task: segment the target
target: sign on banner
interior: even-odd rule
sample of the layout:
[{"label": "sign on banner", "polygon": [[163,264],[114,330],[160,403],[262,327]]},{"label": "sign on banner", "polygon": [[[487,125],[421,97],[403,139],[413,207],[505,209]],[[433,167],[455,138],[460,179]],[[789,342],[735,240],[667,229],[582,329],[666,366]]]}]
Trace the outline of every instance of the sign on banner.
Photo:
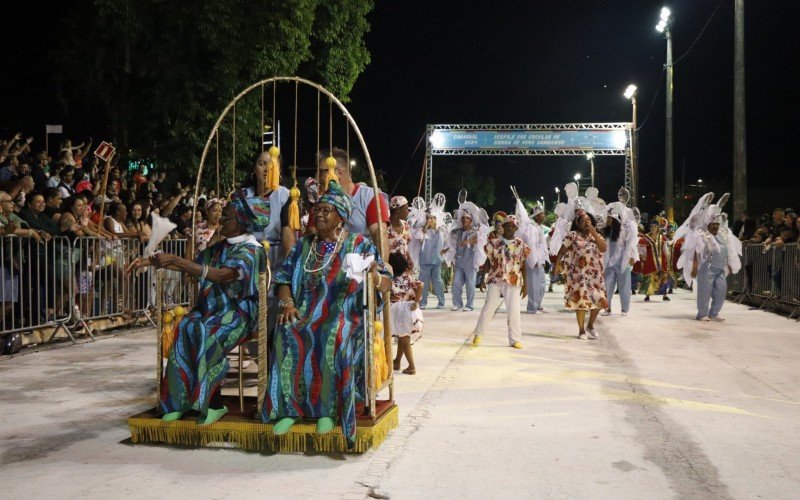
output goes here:
[{"label": "sign on banner", "polygon": [[442,130],[438,129],[433,131],[430,137],[431,146],[435,149],[464,150],[535,150],[584,149],[588,150],[609,149],[618,150],[627,148],[627,136],[626,131],[621,129],[564,131],[554,130],[506,130],[500,131],[478,130]]},{"label": "sign on banner", "polygon": [[46,125],[46,134],[62,134],[63,132],[63,125]]},{"label": "sign on banner", "polygon": [[95,156],[99,158],[104,161],[108,161],[115,152],[115,148],[110,143],[103,141],[94,152]]}]

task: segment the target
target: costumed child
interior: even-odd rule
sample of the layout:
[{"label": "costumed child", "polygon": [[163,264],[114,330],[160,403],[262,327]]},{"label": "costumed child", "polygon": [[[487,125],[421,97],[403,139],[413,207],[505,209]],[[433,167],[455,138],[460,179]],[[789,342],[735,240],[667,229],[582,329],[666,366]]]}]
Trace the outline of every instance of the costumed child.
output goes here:
[{"label": "costumed child", "polygon": [[402,373],[412,375],[416,373],[412,346],[421,336],[424,323],[423,314],[419,306],[422,295],[423,283],[413,278],[408,260],[403,254],[396,252],[390,254],[389,261],[394,273],[391,294],[391,315],[392,333],[398,340],[397,353],[393,363],[394,370],[400,370],[402,359],[404,355],[409,365]]}]

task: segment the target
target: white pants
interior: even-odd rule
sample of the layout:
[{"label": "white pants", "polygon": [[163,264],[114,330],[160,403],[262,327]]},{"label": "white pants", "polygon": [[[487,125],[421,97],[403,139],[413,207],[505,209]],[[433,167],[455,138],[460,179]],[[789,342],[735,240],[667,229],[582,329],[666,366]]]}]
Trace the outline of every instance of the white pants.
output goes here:
[{"label": "white pants", "polygon": [[507,314],[508,336],[509,346],[520,340],[520,296],[521,288],[507,284],[489,284],[487,288],[487,295],[486,300],[479,317],[478,322],[474,331],[474,335],[479,336],[483,335],[488,325],[493,318],[502,301],[504,300]]}]

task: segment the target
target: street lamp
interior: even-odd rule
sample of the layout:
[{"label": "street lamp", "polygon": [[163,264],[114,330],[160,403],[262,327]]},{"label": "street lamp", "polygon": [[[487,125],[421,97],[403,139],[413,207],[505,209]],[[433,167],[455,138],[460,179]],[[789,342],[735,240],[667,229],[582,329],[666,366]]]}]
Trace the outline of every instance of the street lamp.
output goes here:
[{"label": "street lamp", "polygon": [[578,189],[578,193],[580,193],[580,185],[579,183],[581,178],[581,174],[580,173],[576,173],[573,178],[575,181]]},{"label": "street lamp", "polygon": [[586,158],[590,163],[591,171],[590,169],[591,186],[594,187],[595,185],[595,173],[594,164],[593,160],[595,156],[593,152],[589,152],[586,156]]},{"label": "street lamp", "polygon": [[669,220],[673,220],[674,216],[673,201],[674,190],[673,171],[673,75],[671,26],[673,22],[670,9],[664,6],[661,10],[659,22],[655,29],[660,33],[663,33],[667,42],[666,62],[665,65],[667,75],[666,82],[666,149],[665,160],[665,185],[664,208],[666,216]]},{"label": "street lamp", "polygon": [[638,142],[637,119],[637,103],[636,99],[637,85],[629,84],[624,93],[624,97],[630,100],[632,104],[632,114],[631,141],[630,147],[631,151],[631,177],[630,181],[631,193],[630,199],[634,207],[637,206],[638,182],[638,159],[637,150]]},{"label": "street lamp", "polygon": [[350,163],[351,168],[356,166],[356,160],[351,158]]}]

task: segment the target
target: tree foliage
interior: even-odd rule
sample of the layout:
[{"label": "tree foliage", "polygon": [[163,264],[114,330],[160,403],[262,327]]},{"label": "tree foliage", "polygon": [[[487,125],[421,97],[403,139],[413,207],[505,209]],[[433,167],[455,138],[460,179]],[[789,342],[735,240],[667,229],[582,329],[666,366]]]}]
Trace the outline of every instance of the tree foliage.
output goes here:
[{"label": "tree foliage", "polygon": [[[369,27],[366,17],[373,7],[373,0],[241,0],[180,2],[172,0],[78,0],[65,23],[70,36],[53,52],[62,101],[68,114],[91,113],[108,123],[115,142],[134,158],[150,158],[181,173],[193,172],[211,128],[226,104],[242,89],[255,81],[277,75],[297,75],[321,82],[343,101],[370,60],[363,38]],[[236,105],[236,129],[251,131],[260,129],[261,98],[257,91]],[[236,135],[237,158],[252,157],[258,142],[258,133]],[[230,153],[233,139],[232,117],[224,122],[220,135],[224,162],[233,163]]]}]

